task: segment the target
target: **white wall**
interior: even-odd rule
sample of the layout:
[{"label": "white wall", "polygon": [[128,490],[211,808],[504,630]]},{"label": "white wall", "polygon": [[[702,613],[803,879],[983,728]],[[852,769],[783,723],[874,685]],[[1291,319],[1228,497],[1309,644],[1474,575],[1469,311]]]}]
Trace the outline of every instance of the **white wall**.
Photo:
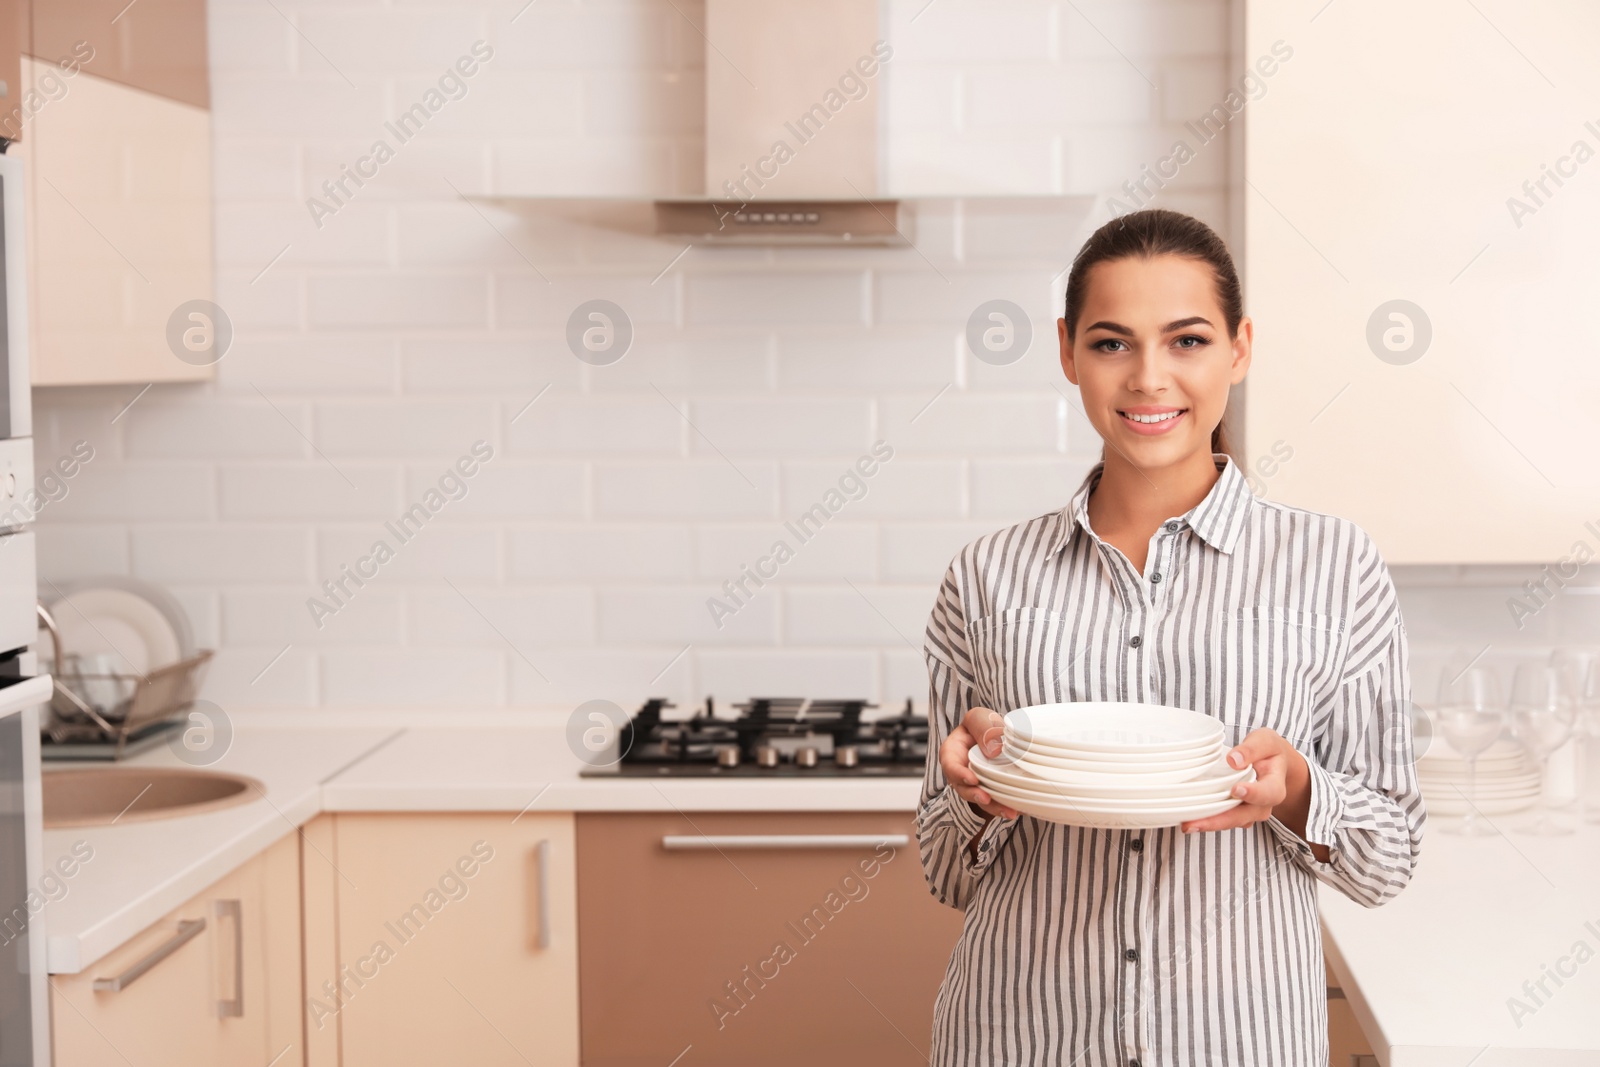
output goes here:
[{"label": "white wall", "polygon": [[[217,655],[206,694],[226,706],[491,705],[787,693],[922,699],[921,631],[937,580],[955,548],[980,532],[1062,504],[1099,448],[1071,406],[1051,350],[1061,273],[1080,239],[1081,210],[926,216],[913,251],[691,251],[666,270],[682,246],[530,219],[461,200],[455,192],[645,197],[701,190],[702,7],[689,1],[501,3],[277,3],[212,1],[218,297],[238,331],[213,387],[155,387],[117,417],[138,388],[47,390],[36,396],[41,464],[88,439],[97,455],[40,521],[44,586],[102,573],[130,573],[174,587]],[[970,178],[1033,193],[1108,194],[1166,152],[1183,121],[1221,100],[1229,76],[1223,3],[1077,4],[895,0],[888,19],[895,55],[883,77],[894,191],[949,191]],[[705,604],[879,438],[893,445],[895,459],[721,631]],[[319,630],[305,603],[480,438],[496,453],[454,501]],[[450,103],[319,230],[304,203],[479,39],[496,52]],[[1038,337],[1024,360],[1003,369],[973,361],[960,340],[973,307],[997,296],[1027,307]],[[622,304],[638,331],[631,352],[613,367],[583,366],[566,347],[563,329],[574,306],[600,296]],[[1219,144],[1202,152],[1158,201],[1226,226],[1226,156]],[[1449,574],[1418,608],[1459,602],[1461,575]]]}]

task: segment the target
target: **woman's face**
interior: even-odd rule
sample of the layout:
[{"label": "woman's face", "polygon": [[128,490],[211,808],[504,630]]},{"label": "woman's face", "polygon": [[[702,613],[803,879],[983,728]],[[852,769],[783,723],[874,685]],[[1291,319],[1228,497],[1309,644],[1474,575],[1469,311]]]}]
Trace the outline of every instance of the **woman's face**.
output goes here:
[{"label": "woman's face", "polygon": [[1207,263],[1187,257],[1165,255],[1104,261],[1090,269],[1082,313],[1073,339],[1067,339],[1065,319],[1058,320],[1063,368],[1069,380],[1078,386],[1088,419],[1110,448],[1139,469],[1171,466],[1201,451],[1210,456],[1210,435],[1223,417],[1230,385],[1243,380],[1251,358],[1252,323],[1245,317],[1231,340],[1217,296],[1214,272]]}]

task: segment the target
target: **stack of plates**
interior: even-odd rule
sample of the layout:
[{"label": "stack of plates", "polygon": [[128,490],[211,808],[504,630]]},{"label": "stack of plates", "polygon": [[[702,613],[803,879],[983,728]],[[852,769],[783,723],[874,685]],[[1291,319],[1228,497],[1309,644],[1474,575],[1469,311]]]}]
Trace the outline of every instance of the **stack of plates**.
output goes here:
[{"label": "stack of plates", "polygon": [[[1483,815],[1507,814],[1532,807],[1538,800],[1541,790],[1541,779],[1537,768],[1516,742],[1501,740],[1482,753],[1477,760],[1474,807]],[[1466,814],[1469,809],[1467,799],[1467,761],[1436,737],[1434,742],[1417,763],[1418,778],[1429,813],[1450,816]]]},{"label": "stack of plates", "polygon": [[1230,794],[1237,783],[1254,779],[1253,769],[1235,770],[1226,764],[1222,722],[1202,713],[1146,704],[1098,702],[1035,706],[1017,710],[1005,716],[1001,755],[990,760],[976,746],[970,750],[970,764],[984,789],[998,802],[1023,813],[1058,823],[1101,828],[1147,828],[1171,826],[1227,811],[1241,802]]}]

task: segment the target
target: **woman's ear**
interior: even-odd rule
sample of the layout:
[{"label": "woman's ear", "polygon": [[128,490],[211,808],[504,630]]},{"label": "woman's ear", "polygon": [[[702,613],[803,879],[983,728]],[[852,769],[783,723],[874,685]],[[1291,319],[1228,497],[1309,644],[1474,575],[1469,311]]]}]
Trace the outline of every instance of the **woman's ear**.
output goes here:
[{"label": "woman's ear", "polygon": [[1230,378],[1230,383],[1237,384],[1244,380],[1253,356],[1253,321],[1247,316],[1241,318],[1237,331],[1232,343],[1233,355]]},{"label": "woman's ear", "polygon": [[1071,343],[1067,333],[1065,317],[1057,319],[1061,366],[1069,382],[1075,385],[1079,384],[1077,379]]}]

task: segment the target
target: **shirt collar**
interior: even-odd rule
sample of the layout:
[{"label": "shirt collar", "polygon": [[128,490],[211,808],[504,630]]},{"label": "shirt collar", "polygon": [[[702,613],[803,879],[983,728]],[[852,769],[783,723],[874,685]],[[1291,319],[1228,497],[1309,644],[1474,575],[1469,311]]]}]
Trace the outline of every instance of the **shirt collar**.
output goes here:
[{"label": "shirt collar", "polygon": [[[1183,516],[1174,518],[1188,526],[1206,543],[1225,553],[1231,552],[1243,530],[1245,517],[1255,498],[1245,477],[1230,457],[1223,453],[1214,453],[1213,458],[1219,473],[1219,478],[1203,500]],[[1091,533],[1087,513],[1087,501],[1103,475],[1104,465],[1102,460],[1091,469],[1067,506],[1059,514],[1057,535],[1049,551],[1052,555],[1064,547],[1076,525]]]}]

